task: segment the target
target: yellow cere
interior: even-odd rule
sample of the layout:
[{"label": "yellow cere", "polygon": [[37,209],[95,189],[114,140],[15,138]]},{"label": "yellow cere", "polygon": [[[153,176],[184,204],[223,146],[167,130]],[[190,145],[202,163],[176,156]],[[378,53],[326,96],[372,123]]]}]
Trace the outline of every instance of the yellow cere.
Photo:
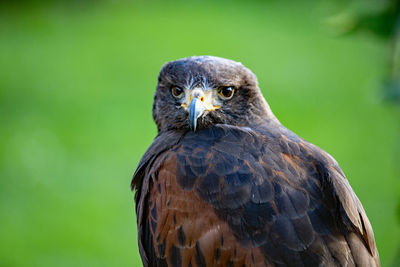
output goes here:
[{"label": "yellow cere", "polygon": [[[206,109],[206,111],[212,111],[220,108],[222,106],[218,105],[214,105],[213,93],[210,89],[210,91],[201,91],[205,94],[203,96],[199,97],[199,100],[202,102]],[[190,91],[190,96],[188,97],[186,97],[186,101],[180,105],[187,110],[193,98],[192,91]],[[217,102],[219,102],[218,99]]]}]

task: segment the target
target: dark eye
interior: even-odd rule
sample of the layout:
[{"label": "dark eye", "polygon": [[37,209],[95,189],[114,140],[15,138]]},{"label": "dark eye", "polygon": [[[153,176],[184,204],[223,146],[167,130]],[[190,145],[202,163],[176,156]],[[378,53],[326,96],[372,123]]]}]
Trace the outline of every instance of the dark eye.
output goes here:
[{"label": "dark eye", "polygon": [[183,97],[184,91],[183,89],[177,86],[173,86],[171,89],[171,91],[172,95],[176,98],[180,98]]},{"label": "dark eye", "polygon": [[230,87],[220,87],[217,92],[218,92],[218,94],[223,100],[227,100],[231,99],[234,93],[234,88],[229,86]]}]

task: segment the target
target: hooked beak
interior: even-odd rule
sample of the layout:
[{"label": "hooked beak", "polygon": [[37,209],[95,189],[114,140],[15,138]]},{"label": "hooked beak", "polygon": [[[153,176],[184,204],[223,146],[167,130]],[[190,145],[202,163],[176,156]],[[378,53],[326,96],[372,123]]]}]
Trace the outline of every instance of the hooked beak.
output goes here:
[{"label": "hooked beak", "polygon": [[189,112],[189,122],[191,130],[196,131],[198,117],[199,118],[207,109],[204,103],[199,98],[195,97],[193,97],[188,108]]},{"label": "hooked beak", "polygon": [[204,115],[205,111],[212,111],[220,108],[219,103],[216,101],[212,90],[206,90],[199,88],[195,88],[187,92],[185,101],[181,105],[189,114],[189,126],[192,131],[196,131],[198,124],[198,119]]}]

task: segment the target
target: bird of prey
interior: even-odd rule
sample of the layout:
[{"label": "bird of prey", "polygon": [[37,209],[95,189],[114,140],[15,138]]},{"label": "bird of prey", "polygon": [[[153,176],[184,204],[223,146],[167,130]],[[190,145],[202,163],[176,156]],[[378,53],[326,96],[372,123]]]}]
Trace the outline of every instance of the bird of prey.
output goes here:
[{"label": "bird of prey", "polygon": [[329,154],[285,128],[272,113],[259,88],[256,76],[239,62],[211,56],[197,56],[167,62],[160,71],[153,107],[153,117],[158,129],[158,135],[143,156],[134,175],[131,186],[136,190],[135,196],[140,256],[144,266],[346,266],[379,266],[380,262],[371,225],[361,204],[337,163]]}]

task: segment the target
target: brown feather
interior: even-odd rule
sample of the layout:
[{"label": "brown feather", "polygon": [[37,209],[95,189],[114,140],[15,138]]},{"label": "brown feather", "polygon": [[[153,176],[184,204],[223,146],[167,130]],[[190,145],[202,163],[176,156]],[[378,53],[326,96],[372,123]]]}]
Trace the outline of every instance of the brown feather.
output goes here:
[{"label": "brown feather", "polygon": [[[156,224],[155,231],[152,230],[153,241],[153,245],[156,250],[156,257],[165,258],[168,264],[174,267],[176,262],[172,255],[171,250],[176,249],[179,253],[181,266],[201,266],[199,263],[199,257],[204,259],[205,266],[228,266],[230,262],[235,266],[255,266],[264,265],[264,258],[258,248],[243,247],[235,238],[227,223],[218,218],[210,204],[205,202],[197,196],[195,192],[182,190],[176,180],[176,167],[177,163],[176,158],[172,153],[168,153],[158,171],[158,177],[152,177],[150,184],[154,184],[149,190],[149,195],[151,200],[150,211],[143,223]],[[160,245],[166,243],[164,253],[157,249]],[[151,212],[154,208],[156,212]],[[202,256],[198,256],[200,251]],[[157,188],[161,188],[160,192]]]}]

